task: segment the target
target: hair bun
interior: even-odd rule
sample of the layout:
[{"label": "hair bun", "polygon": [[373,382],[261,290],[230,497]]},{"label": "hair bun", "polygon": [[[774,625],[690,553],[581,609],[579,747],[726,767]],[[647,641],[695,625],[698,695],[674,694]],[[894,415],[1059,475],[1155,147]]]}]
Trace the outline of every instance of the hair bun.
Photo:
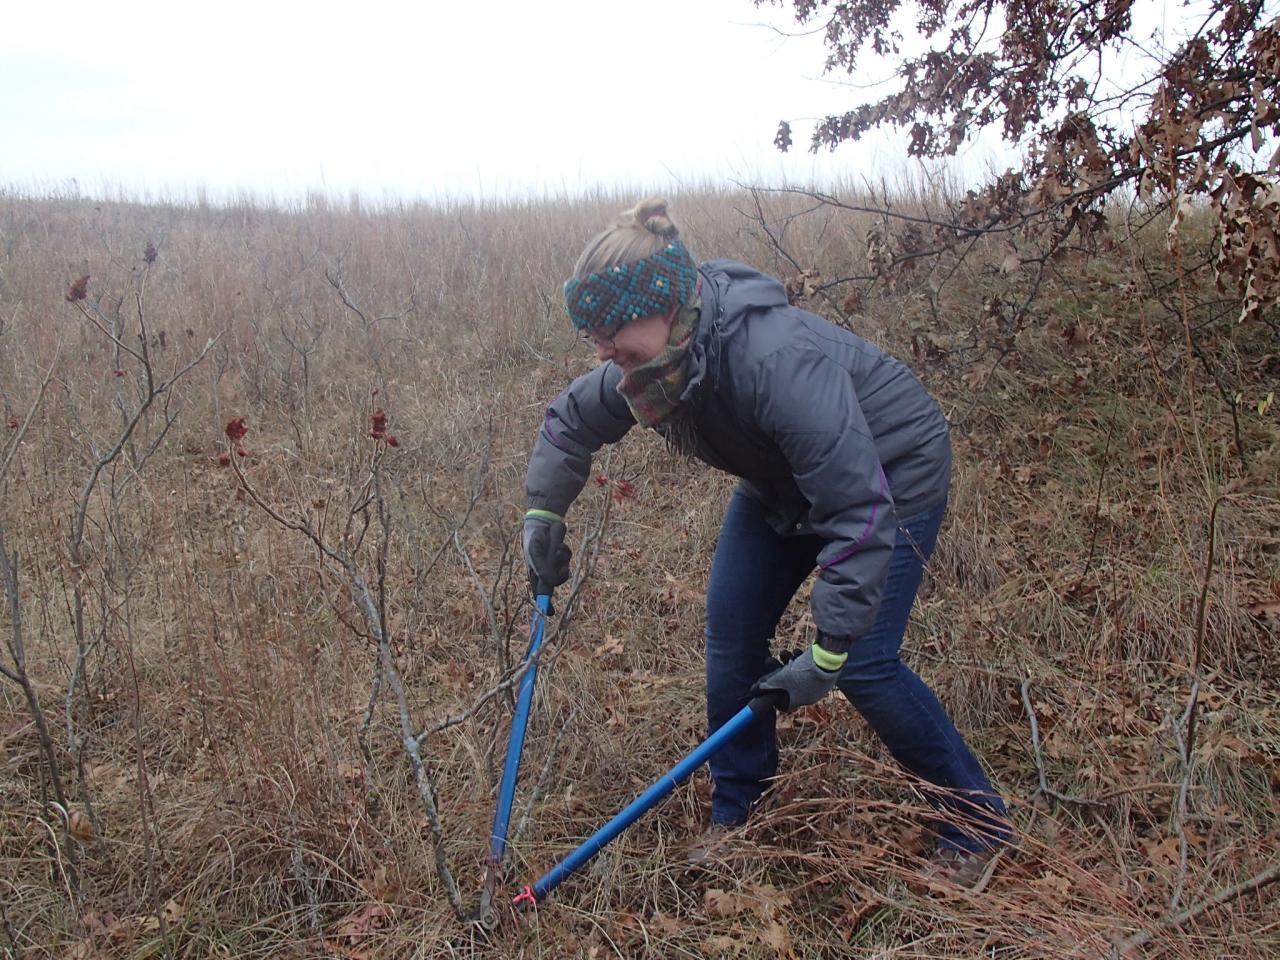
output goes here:
[{"label": "hair bun", "polygon": [[618,214],[610,226],[590,240],[575,264],[573,277],[579,279],[612,267],[633,263],[658,253],[679,238],[679,231],[668,215],[666,200],[656,197],[643,200],[635,206]]},{"label": "hair bun", "polygon": [[669,217],[667,211],[667,203],[664,199],[655,197],[641,201],[631,212],[636,225],[641,227],[651,233],[669,241],[678,238],[679,231]]}]

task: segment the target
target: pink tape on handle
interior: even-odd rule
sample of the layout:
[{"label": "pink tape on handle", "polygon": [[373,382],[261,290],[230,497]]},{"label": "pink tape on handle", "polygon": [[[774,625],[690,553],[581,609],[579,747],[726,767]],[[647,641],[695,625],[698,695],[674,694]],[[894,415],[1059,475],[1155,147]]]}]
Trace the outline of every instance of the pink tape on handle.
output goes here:
[{"label": "pink tape on handle", "polygon": [[512,905],[519,905],[526,902],[530,904],[536,905],[537,901],[531,885],[525,885],[522,889],[520,893],[513,898]]}]

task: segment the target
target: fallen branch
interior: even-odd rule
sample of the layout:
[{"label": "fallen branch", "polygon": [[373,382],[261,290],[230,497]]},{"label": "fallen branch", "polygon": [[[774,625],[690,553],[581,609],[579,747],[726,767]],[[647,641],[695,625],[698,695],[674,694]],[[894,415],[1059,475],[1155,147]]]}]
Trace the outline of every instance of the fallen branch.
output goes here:
[{"label": "fallen branch", "polygon": [[1106,803],[1096,800],[1071,796],[1060,792],[1048,785],[1040,741],[1038,722],[1029,695],[1031,680],[1029,670],[1020,688],[1022,701],[1029,721],[1035,762],[1039,780],[1039,785],[1036,792],[1045,795],[1061,802],[1088,807],[1105,807]]},{"label": "fallen branch", "polygon": [[1229,902],[1249,892],[1260,889],[1280,879],[1280,860],[1264,870],[1239,884],[1221,890],[1210,897],[1173,914],[1168,915],[1155,923],[1151,928],[1137,932],[1115,946],[1112,955],[1113,959],[1121,957],[1130,951],[1147,943],[1160,932],[1176,928],[1200,916],[1212,908]]}]

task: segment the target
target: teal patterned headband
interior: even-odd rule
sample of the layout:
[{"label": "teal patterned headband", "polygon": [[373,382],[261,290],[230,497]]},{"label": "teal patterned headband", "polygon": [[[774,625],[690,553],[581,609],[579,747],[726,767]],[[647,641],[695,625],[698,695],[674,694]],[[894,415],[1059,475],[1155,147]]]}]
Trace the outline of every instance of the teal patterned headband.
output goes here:
[{"label": "teal patterned headband", "polygon": [[577,330],[614,328],[634,319],[666,313],[689,300],[697,287],[697,268],[682,241],[676,240],[649,257],[627,264],[610,267],[600,272],[568,280],[563,287],[569,317]]}]

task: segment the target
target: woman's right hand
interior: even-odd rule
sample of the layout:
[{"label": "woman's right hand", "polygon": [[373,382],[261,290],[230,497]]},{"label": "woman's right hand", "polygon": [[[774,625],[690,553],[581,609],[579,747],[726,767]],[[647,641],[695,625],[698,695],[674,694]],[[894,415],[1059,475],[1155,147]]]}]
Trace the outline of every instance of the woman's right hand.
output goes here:
[{"label": "woman's right hand", "polygon": [[569,579],[571,551],[565,544],[566,526],[562,518],[550,511],[530,510],[525,517],[522,541],[524,555],[529,571],[530,588],[536,594],[548,594]]}]

